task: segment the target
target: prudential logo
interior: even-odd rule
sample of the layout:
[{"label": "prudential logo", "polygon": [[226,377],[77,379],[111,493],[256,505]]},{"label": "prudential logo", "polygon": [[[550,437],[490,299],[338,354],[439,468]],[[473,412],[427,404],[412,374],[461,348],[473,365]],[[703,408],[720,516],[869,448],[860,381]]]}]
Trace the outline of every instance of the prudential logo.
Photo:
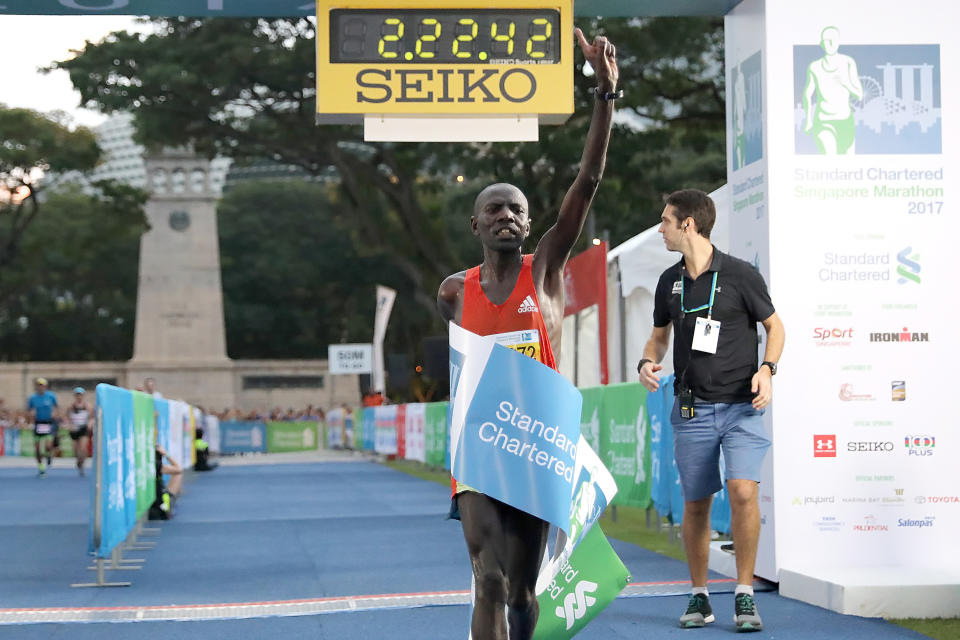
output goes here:
[{"label": "prudential logo", "polygon": [[596,603],[596,598],[586,594],[595,593],[599,585],[590,581],[582,580],[575,587],[573,593],[569,593],[565,596],[563,606],[558,606],[555,611],[557,616],[565,619],[567,631],[571,629],[575,623],[585,615],[589,607]]},{"label": "prudential logo", "polygon": [[919,257],[919,253],[914,253],[912,247],[907,246],[897,254],[897,258],[898,264],[896,269],[898,277],[898,284],[920,283],[920,276],[921,266],[918,261]]}]

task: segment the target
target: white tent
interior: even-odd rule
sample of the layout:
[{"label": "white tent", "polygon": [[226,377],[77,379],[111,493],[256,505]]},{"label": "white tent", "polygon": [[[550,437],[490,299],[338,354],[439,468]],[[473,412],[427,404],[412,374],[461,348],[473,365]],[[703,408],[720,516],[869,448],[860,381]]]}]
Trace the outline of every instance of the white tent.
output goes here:
[{"label": "white tent", "polygon": [[[662,272],[681,258],[679,253],[667,251],[655,225],[609,251],[607,258],[608,305],[608,343],[609,383],[637,381],[636,364],[640,359],[653,325],[654,290]],[[717,220],[710,239],[724,253],[729,250],[729,224],[730,204],[728,187],[725,185],[710,194],[716,206]],[[666,375],[672,372],[672,355],[669,351],[663,362],[664,369],[661,373]]]}]

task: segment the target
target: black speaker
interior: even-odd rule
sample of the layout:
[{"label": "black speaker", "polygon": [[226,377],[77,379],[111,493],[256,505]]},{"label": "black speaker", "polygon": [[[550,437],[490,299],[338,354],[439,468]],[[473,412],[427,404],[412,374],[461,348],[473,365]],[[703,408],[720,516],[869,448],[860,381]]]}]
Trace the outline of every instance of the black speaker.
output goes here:
[{"label": "black speaker", "polygon": [[449,353],[448,338],[445,336],[433,336],[422,338],[424,376],[425,375],[437,381],[447,381],[449,377]]}]

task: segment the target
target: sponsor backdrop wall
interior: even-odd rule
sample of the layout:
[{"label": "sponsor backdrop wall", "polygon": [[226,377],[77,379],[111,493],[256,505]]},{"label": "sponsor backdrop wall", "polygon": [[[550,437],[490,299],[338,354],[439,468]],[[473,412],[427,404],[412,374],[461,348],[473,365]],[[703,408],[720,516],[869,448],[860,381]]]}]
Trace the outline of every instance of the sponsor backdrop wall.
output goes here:
[{"label": "sponsor backdrop wall", "polygon": [[[758,574],[775,580],[783,570],[927,568],[958,574],[955,534],[960,528],[960,487],[951,466],[958,455],[958,430],[945,401],[953,395],[950,371],[960,348],[956,323],[960,302],[950,278],[954,252],[948,246],[957,236],[960,129],[948,114],[958,112],[960,50],[955,34],[960,8],[954,1],[825,0],[791,3],[744,0],[727,18],[728,122],[728,175],[732,190],[732,253],[756,264],[768,279],[774,301],[787,329],[787,345],[774,386],[772,475],[775,482],[761,486],[765,523]],[[776,517],[775,539],[770,538],[771,504]]]}]

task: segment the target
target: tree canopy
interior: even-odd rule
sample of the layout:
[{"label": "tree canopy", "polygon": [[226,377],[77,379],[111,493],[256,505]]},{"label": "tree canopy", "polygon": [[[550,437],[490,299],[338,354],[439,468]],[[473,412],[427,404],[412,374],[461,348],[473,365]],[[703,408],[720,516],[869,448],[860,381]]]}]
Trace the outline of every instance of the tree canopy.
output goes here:
[{"label": "tree canopy", "polygon": [[[373,275],[407,294],[397,301],[394,314],[409,306],[412,330],[398,335],[397,345],[415,353],[417,337],[442,331],[435,309],[435,291],[444,276],[479,262],[480,250],[468,227],[474,196],[493,180],[515,183],[527,194],[534,222],[529,249],[553,222],[562,198],[577,172],[593,99],[593,80],[576,60],[575,112],[564,126],[541,127],[539,143],[365,143],[360,127],[315,126],[315,32],[310,19],[220,19],[166,18],[152,20],[150,34],[113,33],[100,43],[90,43],[74,57],[51,66],[67,70],[86,107],[135,113],[138,140],[150,147],[187,143],[207,154],[221,153],[241,161],[268,159],[302,168],[307,174],[325,180],[324,190],[286,185],[303,200],[282,199],[296,210],[295,218],[312,229],[301,237],[267,236],[263,241],[274,251],[299,252],[308,241],[352,260],[355,269],[373,268]],[[604,33],[616,44],[625,98],[618,101],[618,119],[604,177],[591,213],[596,234],[607,229],[614,246],[658,221],[664,194],[681,187],[717,188],[725,179],[723,41],[721,18],[652,18],[577,21],[588,37]],[[230,351],[265,357],[287,352],[257,341],[256,326],[274,300],[237,299],[235,307],[227,294]],[[315,252],[311,259],[328,272],[321,279],[346,278],[340,303],[360,311],[374,295],[366,288],[370,275],[347,274]],[[273,306],[272,313],[299,313],[285,322],[317,341],[344,334],[336,316]],[[316,303],[316,295],[285,292],[289,305]],[[278,208],[263,203],[263,225],[269,225]],[[232,256],[224,255],[225,288],[229,285]],[[304,326],[312,322],[335,323],[308,331]],[[325,238],[325,229],[336,229],[337,239]]]}]

